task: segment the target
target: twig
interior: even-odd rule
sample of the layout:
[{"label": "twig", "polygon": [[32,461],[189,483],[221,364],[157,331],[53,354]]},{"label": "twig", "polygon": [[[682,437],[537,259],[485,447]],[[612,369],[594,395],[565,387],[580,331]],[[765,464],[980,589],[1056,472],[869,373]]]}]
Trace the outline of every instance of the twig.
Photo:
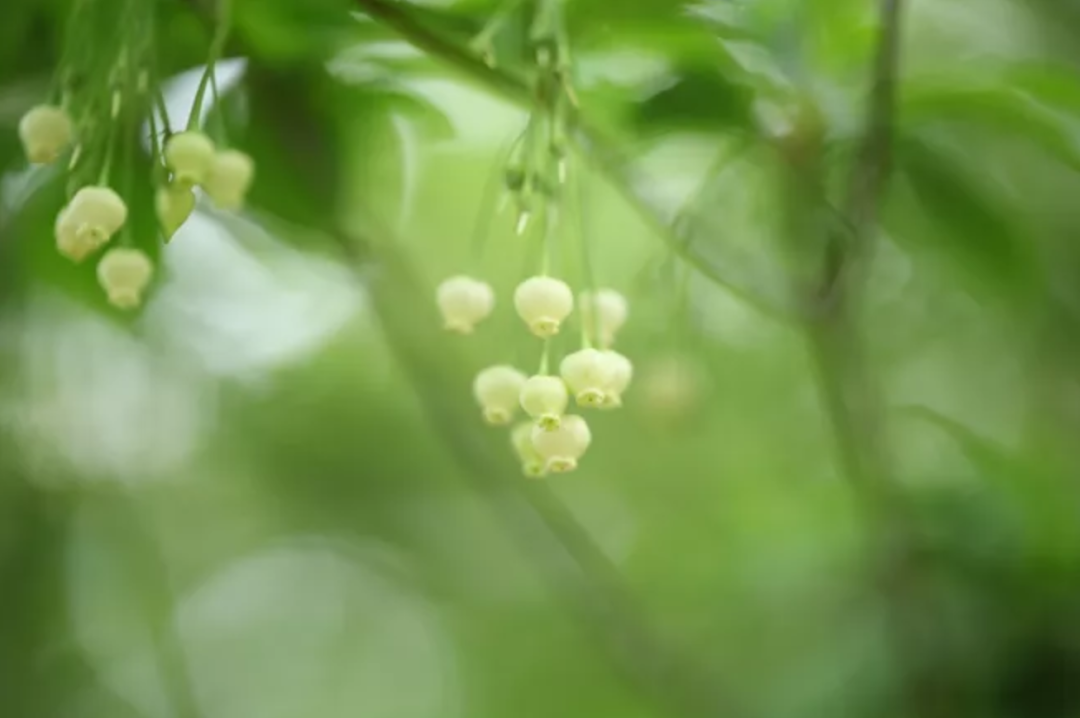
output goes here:
[{"label": "twig", "polygon": [[871,542],[869,556],[874,596],[884,604],[899,665],[900,702],[907,714],[931,717],[940,713],[941,683],[923,667],[925,637],[918,629],[926,627],[927,617],[921,605],[919,567],[914,559],[911,525],[894,482],[881,442],[884,407],[866,362],[865,353],[855,318],[855,307],[878,230],[883,197],[892,162],[893,129],[900,46],[902,0],[880,0],[880,25],[865,132],[852,172],[844,210],[847,221],[845,233],[832,226],[827,230],[824,263],[815,293],[807,299],[815,304],[806,317],[811,355],[819,375],[823,400],[835,433],[841,466],[862,500]]},{"label": "twig", "polygon": [[852,233],[843,235],[833,232],[827,249],[826,268],[820,293],[828,305],[843,301],[836,293],[845,291],[850,269],[865,259],[878,226],[882,196],[892,163],[892,145],[900,46],[902,0],[881,0],[880,29],[875,60],[866,132],[853,169],[844,210]]},{"label": "twig", "polygon": [[[573,104],[566,108],[567,124],[584,160],[605,176],[610,184],[666,243],[700,273],[769,317],[782,321],[791,321],[791,314],[753,288],[745,285],[720,271],[672,233],[660,210],[644,201],[634,188],[645,183],[631,181],[626,175],[627,159],[596,128],[592,128]],[[392,28],[411,44],[433,56],[467,77],[519,105],[531,106],[536,102],[530,85],[525,77],[501,68],[493,68],[458,44],[420,22],[397,0],[356,0],[357,4],[372,18]]]}]

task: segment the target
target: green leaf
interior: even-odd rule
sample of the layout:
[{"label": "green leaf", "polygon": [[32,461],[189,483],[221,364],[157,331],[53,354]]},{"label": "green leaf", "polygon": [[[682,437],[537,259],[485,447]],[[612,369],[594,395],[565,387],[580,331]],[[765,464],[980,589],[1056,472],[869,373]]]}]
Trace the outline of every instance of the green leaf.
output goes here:
[{"label": "green leaf", "polygon": [[1073,74],[1038,66],[1012,66],[989,70],[979,78],[942,78],[909,81],[901,90],[900,121],[912,127],[945,122],[984,127],[1004,135],[1021,137],[1044,149],[1048,154],[1074,167],[1080,168],[1080,128],[1073,118],[1080,107],[1080,84]]},{"label": "green leaf", "polygon": [[752,108],[754,93],[748,86],[730,80],[720,73],[699,68],[689,68],[680,74],[675,82],[654,94],[639,104],[634,120],[639,129],[648,130],[675,128],[717,131],[732,127],[743,128],[751,126],[753,117]]},{"label": "green leaf", "polygon": [[307,0],[298,3],[291,0],[234,0],[234,27],[237,35],[243,38],[245,48],[263,62],[284,65],[319,58],[324,58],[341,47],[348,40],[350,31],[349,13],[356,6],[349,0]]},{"label": "green leaf", "polygon": [[[964,170],[964,157],[959,153],[951,153],[911,133],[897,142],[896,161],[898,173],[931,223],[930,231],[917,225],[918,218],[907,208],[901,208],[890,216],[898,224],[898,240],[905,241],[929,240],[930,246],[924,248],[942,255],[974,284],[995,289],[1010,287],[1015,290],[1028,286],[1034,277],[1032,248],[1026,245],[1016,224],[1016,215],[987,184]],[[916,223],[904,224],[914,218]]]},{"label": "green leaf", "polygon": [[246,77],[251,116],[255,119],[249,126],[245,143],[256,162],[259,173],[249,196],[251,204],[269,209],[278,217],[289,222],[315,229],[329,229],[334,220],[343,167],[340,149],[342,142],[342,118],[365,92],[356,88],[346,88],[331,81],[317,68],[287,72],[253,66]]},{"label": "green leaf", "polygon": [[390,91],[383,96],[382,101],[390,112],[398,113],[418,127],[426,139],[444,140],[453,138],[455,134],[454,128],[448,117],[438,108],[421,95],[402,89]]}]

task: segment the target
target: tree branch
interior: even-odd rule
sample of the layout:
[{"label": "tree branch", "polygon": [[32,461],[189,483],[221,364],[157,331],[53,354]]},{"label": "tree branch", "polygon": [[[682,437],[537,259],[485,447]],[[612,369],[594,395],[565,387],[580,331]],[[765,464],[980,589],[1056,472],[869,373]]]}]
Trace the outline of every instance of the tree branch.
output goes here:
[{"label": "tree branch", "polygon": [[[660,209],[640,196],[634,187],[648,184],[629,176],[630,162],[599,130],[591,126],[576,107],[567,107],[567,121],[572,130],[571,134],[582,158],[604,177],[654,231],[678,254],[701,274],[769,317],[786,322],[792,321],[791,313],[754,288],[745,285],[720,271],[672,232]],[[532,106],[535,102],[534,94],[528,79],[513,72],[488,66],[482,59],[470,53],[464,43],[457,43],[421,22],[402,3],[395,0],[355,0],[367,15],[393,29],[411,44],[459,71],[463,75],[519,105]]]},{"label": "tree branch", "polygon": [[865,132],[852,173],[844,209],[851,232],[846,234],[834,233],[830,239],[821,295],[830,304],[839,304],[843,301],[837,294],[849,289],[851,269],[866,258],[878,227],[882,199],[892,163],[892,145],[900,49],[902,0],[881,0],[880,25]]}]

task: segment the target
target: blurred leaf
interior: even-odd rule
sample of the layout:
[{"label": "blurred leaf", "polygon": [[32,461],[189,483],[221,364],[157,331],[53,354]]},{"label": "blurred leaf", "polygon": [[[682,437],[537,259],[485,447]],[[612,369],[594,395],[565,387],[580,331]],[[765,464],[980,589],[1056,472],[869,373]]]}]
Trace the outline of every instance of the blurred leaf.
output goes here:
[{"label": "blurred leaf", "polygon": [[386,105],[388,111],[398,113],[418,127],[426,140],[445,140],[452,139],[455,135],[455,129],[447,116],[436,106],[420,95],[403,90],[386,92],[381,99]]},{"label": "blurred leaf", "polygon": [[1073,74],[1050,68],[1035,66],[1013,66],[989,70],[978,78],[936,78],[931,81],[909,81],[902,90],[900,112],[902,122],[914,126],[937,122],[958,122],[967,125],[986,127],[1003,134],[1025,138],[1043,148],[1052,156],[1074,167],[1080,168],[1080,127],[1075,118],[1080,106],[1080,83]]},{"label": "blurred leaf", "polygon": [[963,156],[939,148],[913,134],[908,134],[897,143],[896,156],[897,170],[913,192],[916,200],[937,230],[932,232],[900,231],[898,239],[907,242],[930,241],[926,249],[948,256],[959,271],[984,287],[1008,288],[1012,291],[1025,287],[1034,279],[1033,251],[1018,228],[1016,218],[993,191],[964,169]]},{"label": "blurred leaf", "polygon": [[[352,0],[307,0],[298,3],[291,0],[234,0],[233,21],[236,34],[242,37],[248,52],[258,57],[262,64],[278,66],[309,61],[314,58],[325,59],[343,46],[350,36],[349,12],[356,7]],[[199,5],[205,17],[211,17],[210,11],[216,3],[207,3],[203,0],[192,0]]]},{"label": "blurred leaf", "polygon": [[283,220],[316,230],[333,226],[344,169],[341,153],[345,120],[366,93],[359,89],[346,87],[334,82],[317,66],[287,71],[278,71],[254,64],[246,76],[251,117],[255,118],[248,128],[246,143],[258,166],[259,176],[250,193],[251,205],[265,208]]},{"label": "blurred leaf", "polygon": [[718,131],[730,128],[748,128],[752,122],[753,91],[746,85],[730,80],[719,73],[696,68],[688,68],[679,74],[672,84],[660,90],[637,105],[635,120],[640,128],[647,131],[659,131],[673,128]]}]

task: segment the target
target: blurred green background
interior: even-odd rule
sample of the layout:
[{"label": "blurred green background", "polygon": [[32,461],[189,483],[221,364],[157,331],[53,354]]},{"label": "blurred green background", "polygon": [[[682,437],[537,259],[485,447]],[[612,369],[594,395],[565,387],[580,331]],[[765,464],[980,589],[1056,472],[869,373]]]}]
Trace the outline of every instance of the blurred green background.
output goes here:
[{"label": "blurred green background", "polygon": [[[114,40],[66,23],[68,0],[6,0],[0,9],[0,462],[0,715],[16,718],[335,718],[538,718],[662,716],[1060,718],[1080,716],[1080,17],[1074,0],[913,0],[903,2],[890,163],[868,227],[844,203],[857,170],[880,31],[879,7],[865,0],[564,0],[579,112],[572,166],[580,181],[580,207],[568,212],[562,269],[579,281],[574,242],[585,236],[597,281],[629,296],[632,317],[617,346],[636,366],[624,410],[594,417],[594,442],[577,473],[535,481],[521,477],[505,432],[483,427],[469,390],[474,372],[496,362],[532,369],[540,352],[511,309],[513,286],[536,271],[536,247],[518,236],[498,190],[506,148],[529,116],[528,0],[235,0],[234,32],[218,70],[230,140],[256,158],[257,178],[247,213],[227,217],[204,205],[165,249],[150,302],[136,317],[109,310],[89,267],[57,256],[51,237],[63,181],[53,169],[26,169],[15,133],[20,115],[43,98],[66,40],[93,49]],[[187,113],[212,31],[213,1],[155,0],[155,59],[176,124]],[[457,272],[485,278],[497,289],[496,313],[467,340],[440,331],[433,287]],[[835,306],[814,307],[808,294],[838,246],[860,278]],[[493,45],[494,70],[478,60],[468,43],[500,11],[510,12]]]}]

